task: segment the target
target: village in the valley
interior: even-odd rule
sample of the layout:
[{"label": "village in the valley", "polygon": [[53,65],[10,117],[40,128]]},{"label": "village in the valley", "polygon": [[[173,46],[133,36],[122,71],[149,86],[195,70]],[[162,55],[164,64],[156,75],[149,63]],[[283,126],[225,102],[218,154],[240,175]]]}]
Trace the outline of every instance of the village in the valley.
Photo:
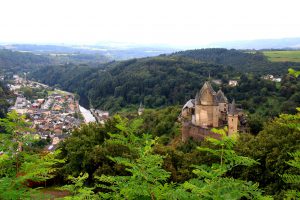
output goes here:
[{"label": "village in the valley", "polygon": [[78,127],[83,123],[95,122],[104,123],[109,117],[109,112],[105,111],[95,110],[90,111],[80,106],[78,100],[74,94],[64,91],[52,88],[46,85],[36,82],[30,81],[15,74],[13,83],[8,85],[9,87],[14,93],[16,97],[14,104],[10,107],[10,111],[15,110],[18,114],[25,115],[28,122],[30,122],[32,131],[27,134],[33,134],[37,137],[47,140],[50,143],[45,148],[50,151],[54,150],[58,143],[68,137],[71,132],[74,128]]}]

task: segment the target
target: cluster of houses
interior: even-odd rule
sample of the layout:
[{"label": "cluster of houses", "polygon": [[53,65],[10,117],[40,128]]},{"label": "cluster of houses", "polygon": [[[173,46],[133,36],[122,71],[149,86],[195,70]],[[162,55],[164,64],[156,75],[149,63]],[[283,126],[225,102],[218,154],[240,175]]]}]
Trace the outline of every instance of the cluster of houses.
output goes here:
[{"label": "cluster of houses", "polygon": [[[238,85],[238,81],[236,80],[229,80],[228,82],[228,86],[232,87],[236,87]],[[212,79],[211,82],[217,85],[222,85],[222,80],[220,79]]]},{"label": "cluster of houses", "polygon": [[95,109],[91,109],[91,112],[96,119],[97,122],[103,124],[109,119],[109,113],[108,111],[104,111]]},{"label": "cluster of houses", "polygon": [[[47,86],[47,85],[32,81],[29,81],[25,78],[23,78],[17,75],[13,75],[14,83],[15,84],[8,84],[9,89],[15,92],[16,93],[18,93],[18,90],[22,88],[22,87],[26,87],[42,89],[48,89],[51,87]],[[4,76],[3,77],[4,79]]]},{"label": "cluster of houses", "polygon": [[275,82],[281,82],[282,78],[276,77],[275,77],[272,75],[269,74],[262,77],[262,78],[266,80],[269,80]]},{"label": "cluster of houses", "polygon": [[[37,99],[29,101],[18,91],[14,89],[14,92],[17,96],[14,106],[10,107],[10,110],[15,110],[17,113],[26,115],[28,120],[33,125],[31,125],[35,132],[34,134],[38,134],[42,139],[52,138],[52,145],[50,145],[49,150],[53,149],[58,142],[68,136],[71,130],[72,130],[76,127],[79,127],[83,121],[80,113],[78,101],[75,98],[73,94],[65,92],[57,92],[53,91],[47,98],[43,99]],[[32,84],[38,85],[38,84],[30,82],[26,83],[16,76],[14,85],[10,89],[22,87],[25,83],[28,88],[28,84],[34,85]],[[39,85],[39,88],[44,86]]]}]

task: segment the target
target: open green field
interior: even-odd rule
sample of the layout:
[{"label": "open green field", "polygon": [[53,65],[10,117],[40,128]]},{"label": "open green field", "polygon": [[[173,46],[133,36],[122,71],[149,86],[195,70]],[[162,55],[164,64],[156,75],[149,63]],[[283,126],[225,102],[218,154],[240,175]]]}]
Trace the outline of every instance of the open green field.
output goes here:
[{"label": "open green field", "polygon": [[56,89],[52,91],[49,90],[48,93],[48,95],[52,95],[53,93],[57,93],[61,95],[66,95],[73,94],[71,93],[57,89]]},{"label": "open green field", "polygon": [[294,51],[290,51],[286,50],[288,51],[263,51],[263,54],[272,62],[288,62],[286,61],[295,62],[300,62],[300,50]]}]

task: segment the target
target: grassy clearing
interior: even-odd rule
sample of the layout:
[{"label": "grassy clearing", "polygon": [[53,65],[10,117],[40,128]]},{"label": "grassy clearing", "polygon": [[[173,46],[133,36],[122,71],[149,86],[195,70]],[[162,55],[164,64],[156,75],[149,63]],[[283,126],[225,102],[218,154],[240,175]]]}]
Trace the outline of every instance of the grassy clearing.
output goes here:
[{"label": "grassy clearing", "polygon": [[48,95],[53,95],[51,94],[56,93],[62,95],[69,95],[73,93],[71,93],[57,89],[56,89],[52,91],[48,91]]},{"label": "grassy clearing", "polygon": [[263,54],[272,62],[288,62],[286,61],[293,62],[300,62],[300,50],[298,51],[263,51]]}]

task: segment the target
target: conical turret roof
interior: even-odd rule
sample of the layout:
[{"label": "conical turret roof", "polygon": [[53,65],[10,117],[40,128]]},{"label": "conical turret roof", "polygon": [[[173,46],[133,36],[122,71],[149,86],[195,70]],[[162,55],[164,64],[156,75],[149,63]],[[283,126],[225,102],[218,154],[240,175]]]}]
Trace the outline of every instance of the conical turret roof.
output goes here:
[{"label": "conical turret roof", "polygon": [[233,115],[237,114],[236,103],[235,105],[235,101],[234,98],[231,104],[230,103],[228,114]]},{"label": "conical turret roof", "polygon": [[216,95],[216,99],[218,103],[228,103],[228,101],[226,97],[222,91],[220,90],[222,89],[219,89]]}]

